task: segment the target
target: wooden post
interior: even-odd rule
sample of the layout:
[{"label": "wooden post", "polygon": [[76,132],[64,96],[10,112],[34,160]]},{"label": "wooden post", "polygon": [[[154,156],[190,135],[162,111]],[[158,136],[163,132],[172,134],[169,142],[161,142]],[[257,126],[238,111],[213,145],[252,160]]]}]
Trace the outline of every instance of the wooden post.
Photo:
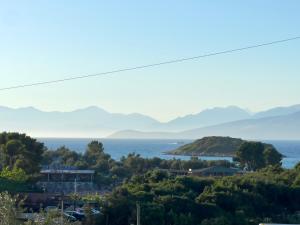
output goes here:
[{"label": "wooden post", "polygon": [[137,211],[137,225],[140,225],[140,203],[138,202],[136,203]]},{"label": "wooden post", "polygon": [[64,194],[65,193],[61,192],[61,225],[64,225],[64,217],[63,219],[64,215],[64,204],[63,197],[64,199]]}]

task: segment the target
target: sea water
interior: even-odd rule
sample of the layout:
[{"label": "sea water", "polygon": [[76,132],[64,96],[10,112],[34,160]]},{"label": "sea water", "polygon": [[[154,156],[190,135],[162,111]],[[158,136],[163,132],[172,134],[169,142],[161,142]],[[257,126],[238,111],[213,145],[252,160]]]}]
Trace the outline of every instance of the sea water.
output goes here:
[{"label": "sea water", "polygon": [[[135,153],[147,158],[158,157],[164,159],[168,159],[177,158],[186,160],[191,158],[188,156],[178,156],[166,155],[165,152],[171,150],[175,149],[185,144],[192,142],[194,140],[182,140],[178,139],[174,140],[150,139],[145,140],[137,139],[100,139],[78,138],[38,138],[38,140],[44,143],[47,148],[53,150],[59,148],[57,147],[65,146],[77,152],[83,153],[86,148],[88,143],[93,140],[97,140],[102,142],[106,153],[110,154],[113,159],[118,160],[123,156],[126,156],[130,153]],[[297,164],[300,160],[300,141],[292,141],[270,140],[264,140],[265,143],[273,144],[277,149],[281,153],[286,157],[282,160],[284,168],[291,168]],[[232,157],[204,157],[204,156],[200,159],[207,160],[216,160],[223,159],[227,160],[232,161]]]}]

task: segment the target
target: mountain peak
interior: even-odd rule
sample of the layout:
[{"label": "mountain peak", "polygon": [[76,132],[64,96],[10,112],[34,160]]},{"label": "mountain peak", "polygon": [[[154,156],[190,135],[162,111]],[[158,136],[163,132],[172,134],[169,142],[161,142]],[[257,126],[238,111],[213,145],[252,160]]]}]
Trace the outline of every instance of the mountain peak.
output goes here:
[{"label": "mountain peak", "polygon": [[220,107],[215,107],[206,109],[199,112],[198,114],[205,112],[220,111],[235,111],[246,112],[248,111],[237,106],[231,105],[230,106]]},{"label": "mountain peak", "polygon": [[300,112],[300,104],[295,104],[297,105],[288,106],[276,107],[271,109],[256,113],[254,116],[256,118],[272,117],[276,116],[287,115],[295,113]]},{"label": "mountain peak", "polygon": [[70,112],[97,112],[108,113],[107,111],[97,106],[87,106],[89,107],[81,108]]},{"label": "mountain peak", "polygon": [[34,107],[30,106],[26,107],[12,108],[13,107],[0,106],[0,110],[4,110],[15,111],[23,111],[34,112],[32,111],[36,112],[39,111],[37,112],[42,112],[42,111]]},{"label": "mountain peak", "polygon": [[225,107],[217,107],[206,109],[196,114],[191,114],[183,117],[179,117],[167,123],[168,126],[174,129],[179,130],[198,128],[208,126],[229,122],[237,120],[247,119],[250,118],[250,114],[245,110],[236,106],[229,106]]}]

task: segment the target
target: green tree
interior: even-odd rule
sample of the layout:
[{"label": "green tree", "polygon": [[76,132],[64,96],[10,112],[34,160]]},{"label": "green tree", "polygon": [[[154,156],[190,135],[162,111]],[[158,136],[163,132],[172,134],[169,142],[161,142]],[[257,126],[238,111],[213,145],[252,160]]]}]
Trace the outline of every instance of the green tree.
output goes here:
[{"label": "green tree", "polygon": [[164,208],[162,205],[154,203],[146,203],[141,205],[141,224],[146,225],[151,225],[164,224]]},{"label": "green tree", "polygon": [[25,150],[25,146],[23,145],[21,141],[17,140],[9,140],[6,144],[2,146],[2,150],[5,155],[6,153],[7,159],[8,157],[8,161],[7,163],[10,169],[12,169],[14,165],[15,164],[17,159],[23,154],[24,154]]},{"label": "green tree", "polygon": [[236,156],[234,160],[238,161],[239,162],[241,167],[245,168],[251,171],[254,171],[265,167],[270,165],[274,166],[275,165],[280,165],[282,159],[282,155],[271,145],[266,144],[259,142],[244,142],[239,148],[236,153]]},{"label": "green tree", "polygon": [[246,167],[249,170],[256,170],[264,167],[265,165],[264,159],[263,156],[264,146],[262,143],[258,142],[244,142],[239,148],[236,153],[236,160],[239,161],[242,167]]},{"label": "green tree", "polygon": [[14,167],[12,170],[7,167],[0,171],[0,178],[3,178],[8,180],[17,182],[22,183],[26,182],[28,178],[28,176],[25,172],[25,171],[20,168]]},{"label": "green tree", "polygon": [[263,153],[264,155],[265,164],[267,165],[271,165],[273,166],[277,165],[281,165],[281,161],[283,156],[271,145],[266,145]]},{"label": "green tree", "polygon": [[89,143],[86,151],[84,155],[84,158],[89,168],[94,169],[98,172],[104,173],[108,173],[110,168],[110,162],[112,162],[111,158],[109,154],[104,153],[104,148],[102,143],[98,141],[93,141]]},{"label": "green tree", "polygon": [[0,134],[0,152],[2,168],[8,166],[11,170],[15,166],[24,170],[27,174],[31,174],[38,173],[40,169],[40,164],[42,160],[42,155],[45,150],[45,148],[43,144],[28,136],[24,134],[14,133],[8,133],[4,132]]},{"label": "green tree", "polygon": [[43,154],[42,164],[45,165],[54,166],[56,165],[73,166],[79,165],[82,161],[82,156],[81,154],[71,150],[63,145],[56,150],[55,151],[51,150],[45,151]]}]

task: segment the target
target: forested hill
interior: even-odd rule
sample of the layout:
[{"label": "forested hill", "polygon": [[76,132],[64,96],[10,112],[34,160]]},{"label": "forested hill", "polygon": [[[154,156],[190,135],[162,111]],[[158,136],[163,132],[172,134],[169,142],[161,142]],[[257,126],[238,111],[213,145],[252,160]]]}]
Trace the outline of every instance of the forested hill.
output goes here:
[{"label": "forested hill", "polygon": [[212,137],[206,137],[197,140],[192,143],[182,146],[174,150],[167,152],[168,154],[181,155],[191,155],[198,156],[202,155],[211,156],[233,156],[237,150],[245,141],[241,139],[228,137],[214,136],[210,136]]}]

